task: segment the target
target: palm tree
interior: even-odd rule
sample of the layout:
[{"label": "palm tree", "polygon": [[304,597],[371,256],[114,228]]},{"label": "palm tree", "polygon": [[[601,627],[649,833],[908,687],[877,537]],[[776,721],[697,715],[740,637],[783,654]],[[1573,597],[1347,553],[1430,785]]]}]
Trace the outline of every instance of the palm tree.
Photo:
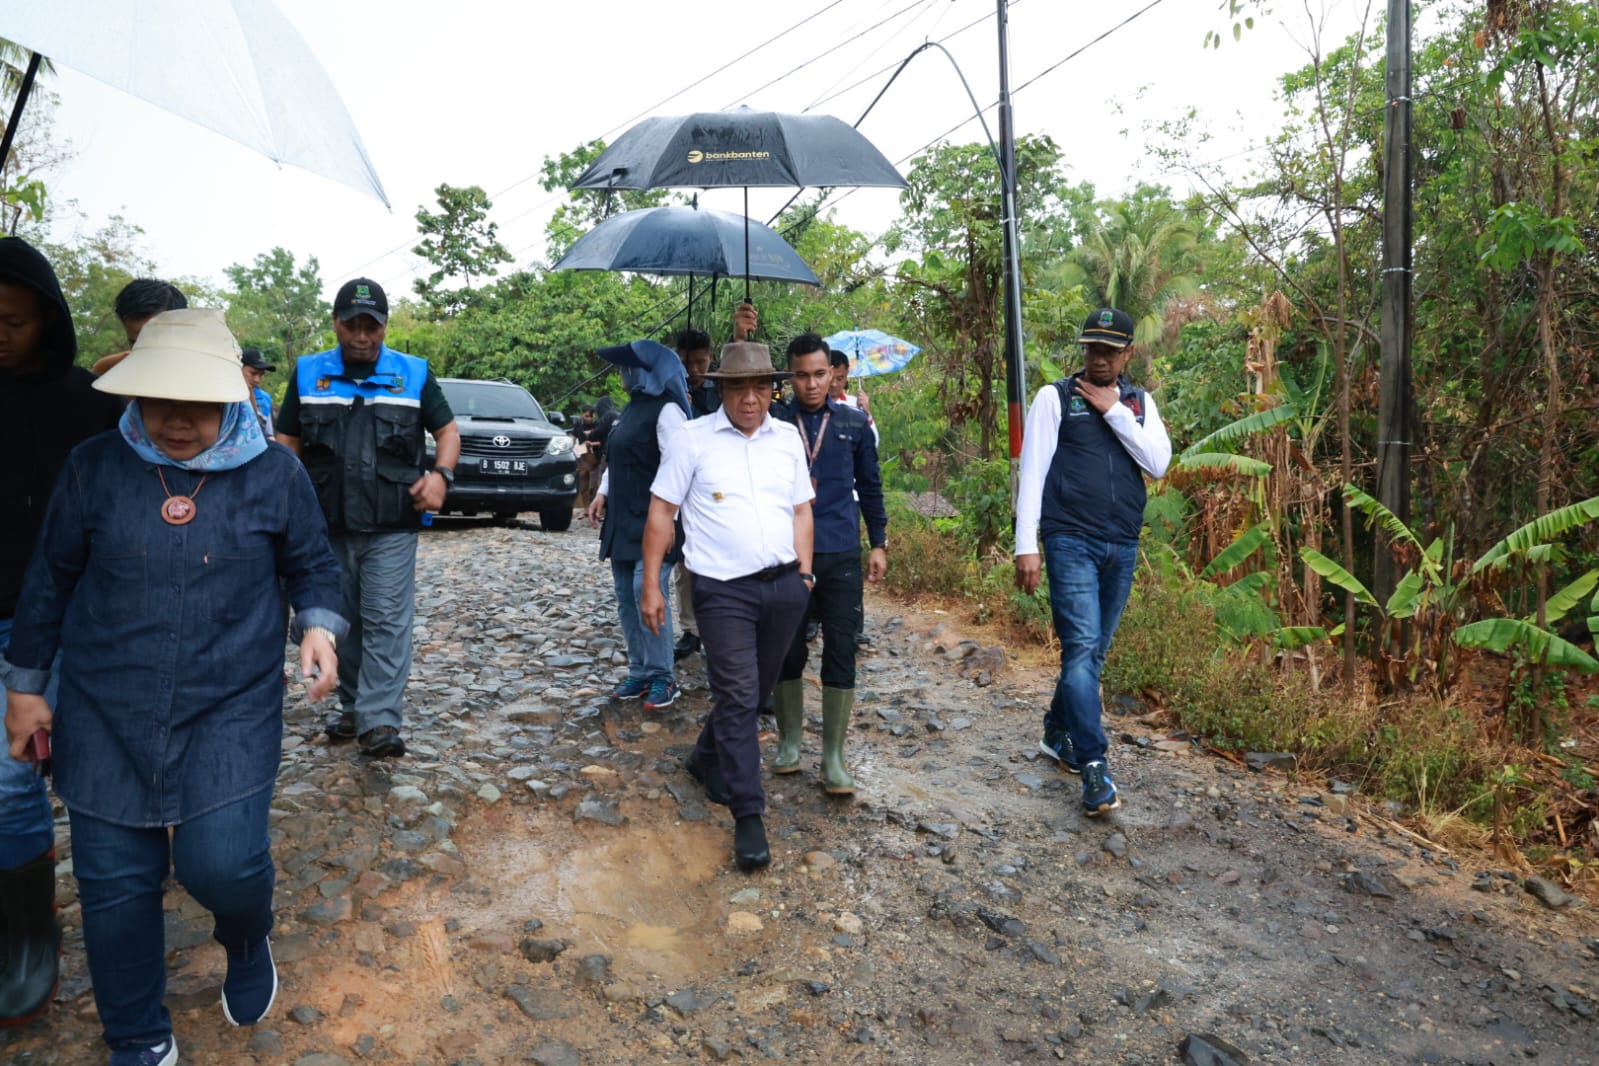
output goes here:
[{"label": "palm tree", "polygon": [[1165,338],[1168,314],[1200,290],[1198,228],[1159,190],[1142,187],[1131,196],[1100,211],[1085,238],[1058,270],[1058,280],[1066,285],[1079,284],[1094,303],[1125,310],[1136,322],[1135,343],[1139,344],[1146,379],[1153,359],[1149,347]]}]

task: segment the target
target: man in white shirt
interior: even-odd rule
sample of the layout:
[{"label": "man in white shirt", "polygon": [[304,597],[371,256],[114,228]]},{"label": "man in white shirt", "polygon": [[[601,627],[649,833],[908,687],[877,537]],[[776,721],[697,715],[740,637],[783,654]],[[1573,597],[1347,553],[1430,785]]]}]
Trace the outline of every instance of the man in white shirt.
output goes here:
[{"label": "man in white shirt", "polygon": [[686,766],[714,802],[726,803],[735,819],[734,849],[737,866],[748,871],[769,864],[757,723],[759,702],[776,682],[781,664],[804,614],[812,584],[813,521],[811,507],[814,491],[798,431],[768,415],[774,381],[791,376],[775,370],[766,345],[735,341],[723,347],[720,370],[706,376],[718,382],[722,402],[719,411],[687,423],[673,435],[651,488],[652,500],[644,534],[644,570],[640,609],[645,626],[658,633],[666,622],[665,601],[657,581],[661,564],[674,539],[674,521],[682,510],[685,564],[693,575],[692,600],[703,643],[714,704]]},{"label": "man in white shirt", "polygon": [[1044,723],[1043,752],[1083,778],[1083,810],[1091,817],[1116,809],[1121,804],[1105,757],[1108,746],[1101,722],[1100,671],[1132,586],[1146,495],[1144,477],[1162,478],[1170,461],[1171,444],[1152,397],[1121,375],[1133,352],[1134,322],[1125,312],[1106,306],[1089,315],[1079,339],[1084,349],[1084,370],[1040,389],[1027,412],[1017,501],[1015,563],[1017,587],[1030,595],[1041,581],[1040,531],[1047,564],[1053,621],[1061,647],[1061,669]]}]

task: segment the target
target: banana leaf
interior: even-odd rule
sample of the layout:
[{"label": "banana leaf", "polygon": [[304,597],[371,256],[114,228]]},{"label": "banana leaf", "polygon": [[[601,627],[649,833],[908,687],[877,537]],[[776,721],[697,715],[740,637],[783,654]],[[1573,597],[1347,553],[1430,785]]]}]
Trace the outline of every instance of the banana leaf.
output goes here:
[{"label": "banana leaf", "polygon": [[1553,623],[1565,617],[1569,612],[1578,607],[1599,584],[1599,569],[1594,569],[1582,575],[1560,590],[1550,596],[1545,602],[1545,614],[1546,622]]},{"label": "banana leaf", "polygon": [[1381,525],[1392,541],[1410,543],[1425,555],[1423,547],[1410,528],[1381,503],[1373,497],[1351,484],[1346,484],[1343,488],[1343,494],[1348,503]]},{"label": "banana leaf", "polygon": [[1328,634],[1325,628],[1317,626],[1289,626],[1277,629],[1268,634],[1273,647],[1282,650],[1291,650],[1328,639]]},{"label": "banana leaf", "polygon": [[1574,504],[1546,513],[1514,531],[1489,549],[1474,563],[1472,573],[1477,573],[1491,566],[1498,567],[1515,555],[1528,555],[1536,547],[1543,546],[1568,531],[1599,517],[1599,497],[1592,497]]},{"label": "banana leaf", "polygon": [[1372,606],[1378,606],[1376,599],[1368,589],[1356,578],[1335,561],[1319,552],[1309,548],[1302,548],[1298,557],[1316,573],[1336,586],[1355,595],[1357,600]]},{"label": "banana leaf", "polygon": [[1250,415],[1219,428],[1192,445],[1183,452],[1180,458],[1186,462],[1189,457],[1205,453],[1215,446],[1226,445],[1261,432],[1297,416],[1297,411],[1291,404],[1283,404]]},{"label": "banana leaf", "polygon": [[1423,576],[1420,571],[1413,570],[1406,573],[1397,584],[1386,605],[1385,611],[1391,618],[1408,618],[1415,615],[1423,586]]},{"label": "banana leaf", "polygon": [[1199,575],[1203,579],[1208,579],[1230,572],[1256,551],[1269,540],[1269,525],[1263,522],[1252,527],[1239,536],[1234,542],[1215,556]]},{"label": "banana leaf", "polygon": [[1531,662],[1583,673],[1599,673],[1599,661],[1579,647],[1533,624],[1518,619],[1492,618],[1462,626],[1454,632],[1453,639],[1459,646],[1503,653],[1515,650]]},{"label": "banana leaf", "polygon": [[1272,471],[1271,464],[1261,460],[1229,452],[1207,452],[1191,455],[1187,455],[1179,460],[1179,466],[1185,471],[1195,471],[1204,469],[1228,471],[1253,477],[1264,477]]}]

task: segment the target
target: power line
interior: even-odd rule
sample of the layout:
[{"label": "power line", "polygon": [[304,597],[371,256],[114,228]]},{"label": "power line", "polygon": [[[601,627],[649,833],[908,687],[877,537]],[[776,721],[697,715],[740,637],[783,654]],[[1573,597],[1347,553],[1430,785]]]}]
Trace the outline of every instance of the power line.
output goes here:
[{"label": "power line", "polygon": [[[815,108],[847,94],[857,88],[868,83],[899,65],[897,61],[888,64],[836,91],[832,91],[814,101],[804,109],[802,113],[807,113]],[[995,14],[990,12],[972,21],[953,31],[940,41],[947,43],[967,30],[994,18]],[[1023,0],[1012,0],[1010,7],[1018,6]]]},{"label": "power line", "polygon": [[915,8],[928,6],[936,0],[913,0],[909,4],[845,40],[833,45],[788,71],[759,86],[740,95],[735,101],[723,106],[725,110],[790,77],[817,62],[832,55],[878,28],[898,18]]},{"label": "power line", "polygon": [[[1123,28],[1142,15],[1160,4],[1164,0],[1152,0],[1148,4],[1031,78],[1011,91],[1011,96],[1015,95],[1054,71],[1064,64]],[[997,100],[964,119],[918,148],[894,161],[896,167],[933,147],[960,129],[997,107]],[[850,188],[835,198],[830,197],[832,190],[827,190],[815,205],[816,212],[830,199],[834,206],[859,190],[859,186]]]},{"label": "power line", "polygon": [[[603,139],[622,129],[717,75],[734,66],[841,4],[845,0],[832,0],[821,8],[759,44],[747,50],[716,69],[659,101],[637,114],[599,135]],[[363,269],[397,252],[406,250],[415,238],[409,238],[401,244],[373,256],[342,276],[359,273]],[[542,167],[489,196],[491,200],[496,200],[538,176],[542,171]],[[535,210],[551,202],[547,200],[530,210]]]}]

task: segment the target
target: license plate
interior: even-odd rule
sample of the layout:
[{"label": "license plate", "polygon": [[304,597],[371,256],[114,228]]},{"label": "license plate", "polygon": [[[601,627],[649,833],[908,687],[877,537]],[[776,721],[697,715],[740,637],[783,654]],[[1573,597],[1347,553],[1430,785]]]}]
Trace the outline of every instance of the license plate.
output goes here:
[{"label": "license plate", "polygon": [[526,475],[529,471],[527,460],[511,459],[487,459],[480,460],[480,468],[484,474],[505,475]]}]

